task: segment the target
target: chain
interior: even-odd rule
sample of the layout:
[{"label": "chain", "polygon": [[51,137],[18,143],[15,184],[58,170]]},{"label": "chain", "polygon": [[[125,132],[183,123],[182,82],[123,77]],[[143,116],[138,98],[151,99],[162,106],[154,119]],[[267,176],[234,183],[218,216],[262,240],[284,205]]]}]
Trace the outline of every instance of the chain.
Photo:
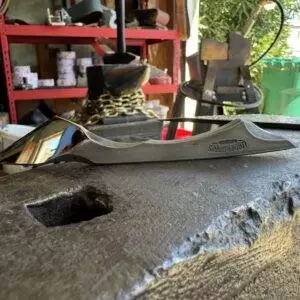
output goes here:
[{"label": "chain", "polygon": [[130,93],[123,93],[120,97],[116,97],[112,95],[108,92],[101,95],[98,100],[86,100],[81,113],[76,114],[74,121],[86,125],[96,125],[101,123],[104,118],[136,115],[141,113],[150,118],[157,118],[156,114],[152,111],[144,108],[146,101],[143,91],[140,89]]}]

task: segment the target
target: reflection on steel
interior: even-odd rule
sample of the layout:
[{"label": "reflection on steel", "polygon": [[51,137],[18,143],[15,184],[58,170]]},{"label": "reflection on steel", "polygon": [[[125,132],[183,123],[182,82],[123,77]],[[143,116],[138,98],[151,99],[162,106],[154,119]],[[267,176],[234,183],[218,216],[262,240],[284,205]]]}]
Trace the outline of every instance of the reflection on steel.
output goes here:
[{"label": "reflection on steel", "polygon": [[291,142],[281,137],[268,132],[245,120],[236,120],[214,131],[190,137],[184,140],[162,141],[154,140],[150,140],[143,142],[129,143],[117,142],[103,138],[91,132],[82,126],[72,122],[59,118],[57,118],[18,141],[9,148],[0,154],[0,162],[6,162],[24,165],[40,165],[65,161],[80,161],[85,163],[105,165],[106,164],[114,164],[171,161],[191,160],[221,158],[227,157],[265,153],[290,149],[298,147]]}]

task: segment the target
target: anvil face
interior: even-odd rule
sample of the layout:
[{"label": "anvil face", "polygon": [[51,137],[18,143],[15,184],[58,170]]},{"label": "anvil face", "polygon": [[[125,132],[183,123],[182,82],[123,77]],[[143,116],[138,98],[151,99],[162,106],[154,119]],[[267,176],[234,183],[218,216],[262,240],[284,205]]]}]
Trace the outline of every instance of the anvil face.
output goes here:
[{"label": "anvil face", "polygon": [[[172,257],[173,252],[186,242],[188,237],[200,236],[220,216],[227,212],[261,198],[267,203],[275,194],[271,183],[278,181],[289,181],[300,169],[299,149],[274,153],[230,158],[166,163],[95,166],[74,163],[40,167],[13,177],[0,178],[0,242],[1,246],[0,275],[0,299],[114,299],[132,289],[148,274],[158,266],[162,265]],[[300,142],[300,133],[288,131],[283,133],[291,140]],[[287,206],[280,205],[273,210],[277,214],[278,208]],[[221,239],[227,242],[227,234]]]}]

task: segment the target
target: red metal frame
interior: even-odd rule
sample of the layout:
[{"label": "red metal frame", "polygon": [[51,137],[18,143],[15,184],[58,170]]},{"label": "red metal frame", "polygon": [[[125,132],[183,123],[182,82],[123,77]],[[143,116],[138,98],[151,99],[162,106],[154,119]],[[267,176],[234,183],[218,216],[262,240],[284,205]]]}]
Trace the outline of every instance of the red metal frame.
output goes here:
[{"label": "red metal frame", "polygon": [[[48,89],[26,90],[21,90],[13,91],[14,101],[22,101],[39,100],[43,99],[47,100],[54,99],[78,99],[86,97],[88,92],[87,88],[79,88],[75,87],[73,88],[58,88]],[[153,94],[167,94],[172,93],[170,94],[176,93],[177,89],[177,85],[173,84],[174,85],[154,85],[148,84],[143,87],[144,93],[148,95]]]},{"label": "red metal frame", "polygon": [[174,51],[173,56],[173,83],[176,85],[178,85],[180,81],[180,68],[181,50],[181,43],[179,38],[173,40]]},{"label": "red metal frame", "polygon": [[91,45],[94,49],[96,53],[100,56],[104,55],[105,53],[105,52],[102,48],[100,44],[96,38]]},{"label": "red metal frame", "polygon": [[[16,101],[27,101],[41,99],[59,99],[84,98],[87,94],[87,88],[66,88],[42,89],[26,91],[15,91],[13,87],[13,81],[10,57],[9,43],[37,44],[41,43],[62,44],[85,44],[93,46],[98,54],[104,53],[96,39],[100,38],[116,39],[116,30],[108,28],[86,27],[57,27],[41,25],[9,25],[5,24],[4,16],[0,16],[0,48],[3,59],[3,67],[5,74],[10,117],[11,123],[17,123],[17,118]],[[129,46],[141,46],[141,58],[148,58],[148,45],[164,42],[172,42],[174,47],[173,64],[173,85],[145,85],[144,90],[145,94],[160,94],[165,93],[176,94],[179,82],[180,60],[180,40],[179,33],[174,30],[135,29],[125,29],[125,35]]]},{"label": "red metal frame", "polygon": [[12,74],[11,67],[10,56],[10,52],[8,38],[5,34],[3,25],[5,21],[4,16],[0,16],[0,44],[3,63],[3,68],[5,77],[7,93],[9,108],[9,112],[11,121],[16,124],[17,118],[17,114],[15,102],[14,91]]},{"label": "red metal frame", "polygon": [[[37,37],[41,38],[50,37],[55,41],[55,38],[77,39],[80,38],[103,38],[101,37],[110,38],[116,38],[117,36],[116,30],[111,28],[88,27],[86,26],[82,27],[72,26],[58,26],[36,25],[12,25],[2,24],[4,34],[8,36],[11,42],[13,37],[19,37],[19,43],[23,39],[24,43],[29,43],[31,37]],[[174,30],[139,29],[131,28],[125,30],[125,38],[132,40],[153,40],[155,43],[169,40],[171,41],[179,38],[179,33]]]}]

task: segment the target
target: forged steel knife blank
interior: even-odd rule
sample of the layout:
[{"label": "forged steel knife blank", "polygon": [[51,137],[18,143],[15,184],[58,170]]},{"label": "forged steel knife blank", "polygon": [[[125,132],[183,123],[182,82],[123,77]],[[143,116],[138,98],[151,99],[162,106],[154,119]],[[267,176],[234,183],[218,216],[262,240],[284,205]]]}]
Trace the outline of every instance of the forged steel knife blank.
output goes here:
[{"label": "forged steel knife blank", "polygon": [[151,140],[139,143],[120,143],[105,139],[90,132],[83,127],[79,126],[89,138],[68,152],[47,162],[48,163],[60,161],[70,161],[79,159],[83,159],[93,164],[114,164],[133,163],[150,162],[173,161],[189,160],[208,159],[247,155],[279,151],[298,147],[291,142],[281,137],[268,132],[260,128],[251,122],[244,120],[235,120],[228,124],[221,127],[214,131],[205,133],[182,140],[164,141]]}]

